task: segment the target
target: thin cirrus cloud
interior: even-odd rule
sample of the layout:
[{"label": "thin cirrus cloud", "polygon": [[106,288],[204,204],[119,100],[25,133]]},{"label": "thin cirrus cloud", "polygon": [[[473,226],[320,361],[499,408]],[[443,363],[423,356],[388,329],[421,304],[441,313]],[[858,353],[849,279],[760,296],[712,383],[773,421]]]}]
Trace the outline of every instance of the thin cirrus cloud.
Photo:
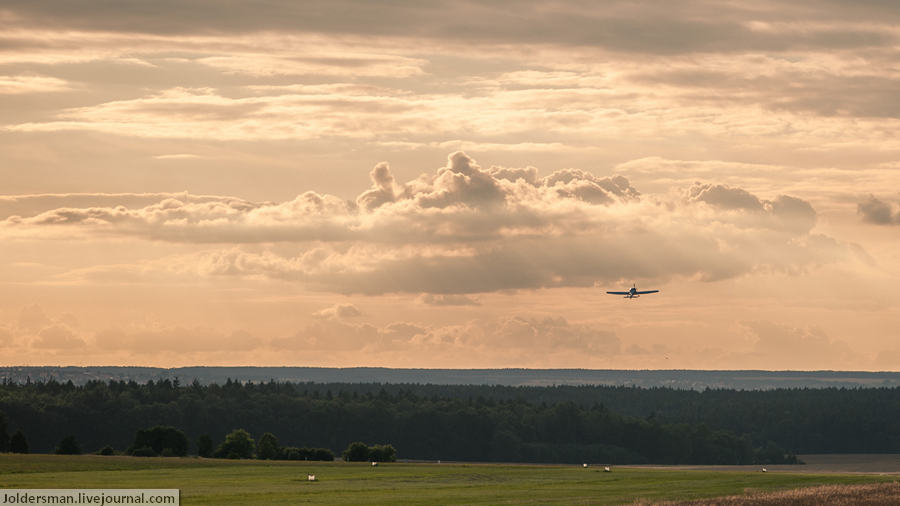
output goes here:
[{"label": "thin cirrus cloud", "polygon": [[[697,277],[708,280],[731,278],[764,267],[784,271],[815,264],[853,260],[853,249],[829,237],[813,233],[817,213],[807,201],[784,195],[764,200],[738,187],[698,182],[671,199],[644,197],[622,176],[600,178],[580,169],[564,169],[540,178],[536,168],[481,167],[471,158],[459,151],[450,155],[445,166],[406,182],[397,182],[386,163],[376,165],[370,174],[372,185],[353,202],[309,191],[283,203],[256,203],[232,198],[155,195],[156,202],[138,208],[112,204],[116,196],[69,196],[72,200],[107,202],[107,206],[50,208],[29,216],[8,216],[0,227],[4,236],[23,239],[66,237],[74,231],[99,238],[119,236],[184,244],[225,246],[178,257],[170,262],[153,262],[134,267],[145,277],[165,266],[164,272],[193,272],[197,275],[281,279],[323,291],[372,294],[396,292],[442,294],[425,304],[469,304],[468,299],[447,296],[517,289],[591,285],[598,280],[615,281],[625,273],[641,278]],[[94,279],[112,279],[129,271],[127,264],[123,269],[82,269]],[[7,199],[46,206],[64,202],[66,197],[37,196]],[[134,205],[148,197],[122,196]]]},{"label": "thin cirrus cloud", "polygon": [[70,84],[61,79],[50,77],[34,75],[0,75],[0,95],[13,95],[31,93],[43,93],[63,91],[70,89]]}]

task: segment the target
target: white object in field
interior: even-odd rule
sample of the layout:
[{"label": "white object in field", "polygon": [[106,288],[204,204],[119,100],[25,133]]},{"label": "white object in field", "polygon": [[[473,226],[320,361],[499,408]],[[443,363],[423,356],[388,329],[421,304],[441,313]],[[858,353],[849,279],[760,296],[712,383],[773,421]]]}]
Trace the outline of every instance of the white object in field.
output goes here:
[{"label": "white object in field", "polygon": [[308,481],[316,481],[316,476],[313,474],[308,474]]},{"label": "white object in field", "polygon": [[588,468],[590,466],[586,463],[584,463],[583,466],[584,468]]},{"label": "white object in field", "polygon": [[370,464],[374,467],[378,465],[378,463],[373,461],[373,462]]},{"label": "white object in field", "polygon": [[767,470],[766,468],[762,468],[762,472],[764,473],[768,471]]},{"label": "white object in field", "polygon": [[604,472],[611,472],[611,470],[609,466],[605,466],[604,468]]}]

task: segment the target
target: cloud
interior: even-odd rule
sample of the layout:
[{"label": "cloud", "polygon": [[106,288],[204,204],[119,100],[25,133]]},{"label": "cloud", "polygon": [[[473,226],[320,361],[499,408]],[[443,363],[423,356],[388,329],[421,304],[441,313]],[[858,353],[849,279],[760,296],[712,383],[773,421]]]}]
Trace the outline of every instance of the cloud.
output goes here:
[{"label": "cloud", "polygon": [[15,325],[6,327],[0,326],[0,342],[7,344],[12,347],[28,345],[35,349],[52,351],[57,350],[81,350],[88,346],[84,337],[78,330],[78,320],[73,315],[66,313],[53,316],[47,315],[42,307],[36,303],[22,307]]},{"label": "cloud", "polygon": [[702,184],[697,183],[689,189],[688,194],[689,200],[704,202],[713,206],[725,209],[737,209],[749,211],[762,211],[763,207],[759,199],[748,192],[740,188],[732,188],[724,185]]},{"label": "cloud", "polygon": [[530,2],[500,1],[487,4],[447,2],[425,5],[390,4],[375,6],[361,0],[342,0],[311,4],[286,1],[270,2],[264,10],[240,3],[223,5],[211,0],[174,1],[161,0],[154,10],[124,7],[111,8],[105,2],[85,2],[76,9],[65,1],[33,2],[11,0],[4,4],[5,11],[17,17],[20,26],[35,27],[45,26],[106,32],[130,32],[161,35],[196,33],[241,34],[251,32],[301,33],[310,32],[339,36],[416,38],[454,43],[485,44],[546,44],[595,47],[624,52],[670,54],[715,51],[781,51],[811,47],[834,49],[852,49],[890,43],[894,38],[884,24],[898,18],[896,11],[877,2],[833,2],[826,8],[811,0],[792,3],[790,9],[771,1],[757,2],[751,12],[741,5],[700,0],[679,3],[678,8],[660,13],[658,2],[612,2],[599,9],[589,9],[581,2]]},{"label": "cloud", "polygon": [[[116,196],[12,198],[13,206],[63,201],[108,202],[106,207],[62,207],[27,216],[9,216],[0,226],[0,233],[10,237],[68,237],[73,230],[98,237],[126,236],[184,244],[221,244],[227,247],[134,267],[141,278],[154,270],[166,275],[193,271],[197,275],[281,279],[301,283],[316,290],[371,294],[394,292],[458,295],[514,289],[593,285],[597,280],[640,279],[664,280],[677,275],[717,281],[763,268],[788,271],[850,258],[852,251],[831,238],[811,234],[817,214],[808,201],[784,195],[764,200],[741,188],[711,183],[695,183],[678,198],[643,198],[624,176],[600,177],[579,169],[564,169],[539,178],[536,169],[483,168],[464,152],[450,154],[445,166],[404,183],[397,182],[386,163],[377,164],[370,174],[373,185],[353,202],[309,191],[283,203],[256,203],[228,197],[157,195],[161,200],[143,207],[115,206]],[[79,275],[128,275],[118,267],[85,269]],[[141,195],[121,197],[132,204],[143,203]]]},{"label": "cloud", "polygon": [[359,196],[356,201],[357,205],[366,210],[371,210],[387,203],[394,202],[396,198],[395,191],[396,193],[394,178],[387,163],[383,162],[376,165],[370,173],[370,177],[373,183],[372,189],[366,191]]},{"label": "cloud", "polygon": [[687,192],[687,200],[693,202],[702,202],[716,208],[726,211],[736,211],[758,216],[771,218],[773,223],[797,233],[809,232],[816,223],[817,216],[815,211],[809,203],[801,199],[785,195],[779,195],[773,201],[761,200],[754,195],[744,189],[718,184],[711,184],[695,183]]},{"label": "cloud", "polygon": [[33,341],[32,346],[37,348],[62,350],[71,349],[80,349],[86,346],[85,341],[76,335],[72,329],[65,325],[55,324],[40,331],[36,340]]},{"label": "cloud", "polygon": [[273,339],[270,344],[275,350],[316,351],[329,351],[338,352],[353,350],[376,354],[409,351],[490,356],[493,363],[516,363],[527,355],[542,353],[546,355],[595,355],[603,357],[612,357],[620,354],[621,343],[615,333],[598,325],[572,322],[560,317],[514,317],[475,320],[459,325],[436,326],[407,322],[393,322],[380,327],[366,323],[354,324],[331,319],[314,322],[288,337]]},{"label": "cloud", "polygon": [[14,95],[34,93],[41,93],[65,91],[69,89],[69,83],[63,80],[51,77],[30,75],[26,75],[6,76],[0,75],[0,95]]},{"label": "cloud", "polygon": [[60,209],[69,209],[82,210],[88,208],[101,208],[116,209],[120,207],[131,209],[141,209],[170,199],[189,204],[200,204],[216,202],[221,202],[227,205],[243,207],[258,205],[238,198],[203,195],[195,195],[184,192],[179,193],[80,193],[13,195],[0,195],[0,218],[8,218],[12,216],[31,217],[49,211],[54,211]]},{"label": "cloud", "polygon": [[7,327],[3,326],[4,327],[0,327],[0,346],[7,346],[12,344],[14,336],[13,332]]},{"label": "cloud", "polygon": [[753,349],[745,358],[749,362],[757,363],[759,367],[771,370],[833,369],[838,370],[845,370],[858,364],[861,358],[846,342],[829,337],[824,331],[816,327],[798,328],[766,321],[748,321],[743,324],[754,340]]},{"label": "cloud", "polygon": [[432,306],[478,306],[481,304],[475,299],[464,295],[452,294],[434,294],[428,293],[422,295],[419,300],[424,304]]},{"label": "cloud", "polygon": [[170,154],[158,155],[154,156],[155,159],[168,160],[185,160],[200,159],[204,156],[194,154],[186,153],[178,153],[176,154]]},{"label": "cloud", "polygon": [[243,363],[239,353],[254,350],[262,345],[262,341],[245,330],[226,332],[203,326],[190,327],[180,326],[169,326],[141,324],[123,328],[113,327],[98,331],[94,337],[95,345],[94,349],[101,353],[127,352],[133,355],[167,353],[183,353],[218,352],[235,353],[231,363]]},{"label": "cloud", "polygon": [[884,202],[871,195],[868,199],[858,204],[857,209],[858,214],[862,215],[863,222],[879,225],[885,225],[900,224],[900,211],[895,212],[890,204]]},{"label": "cloud", "polygon": [[727,106],[756,104],[772,111],[789,111],[801,113],[811,113],[825,117],[843,116],[848,117],[893,118],[900,116],[900,101],[892,92],[896,78],[895,72],[880,69],[882,60],[887,61],[893,58],[891,50],[869,50],[866,59],[879,65],[861,65],[859,60],[845,58],[839,55],[805,52],[793,59],[771,54],[764,55],[754,54],[736,56],[739,64],[729,64],[722,59],[724,55],[705,55],[702,62],[676,62],[669,66],[651,69],[635,69],[626,79],[633,85],[663,88],[697,104]]},{"label": "cloud", "polygon": [[328,308],[313,313],[313,316],[319,318],[340,320],[362,316],[362,313],[355,305],[347,303],[348,304],[337,304]]},{"label": "cloud", "polygon": [[19,328],[26,331],[35,331],[48,325],[52,322],[46,315],[41,307],[37,304],[33,304],[25,307],[19,312],[18,325]]}]

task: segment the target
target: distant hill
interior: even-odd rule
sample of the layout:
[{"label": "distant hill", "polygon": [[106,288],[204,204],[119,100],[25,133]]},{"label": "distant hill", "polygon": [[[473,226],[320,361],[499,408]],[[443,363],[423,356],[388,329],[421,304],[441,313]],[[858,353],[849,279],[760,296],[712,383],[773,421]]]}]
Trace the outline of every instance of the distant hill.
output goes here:
[{"label": "distant hill", "polygon": [[765,390],[780,388],[823,388],[830,387],[867,388],[900,386],[900,372],[820,371],[773,371],[751,370],[724,371],[688,370],[601,370],[579,369],[398,369],[365,367],[343,368],[293,367],[191,367],[169,368],[107,366],[75,367],[43,367],[9,366],[0,368],[0,380],[17,382],[54,380],[82,384],[90,380],[133,380],[142,384],[149,380],[174,379],[187,383],[197,380],[202,384],[223,383],[228,379],[244,382],[251,381],[255,383],[273,380],[280,382],[353,383],[536,386],[565,385],[623,385],[649,388],[656,387],[701,390],[708,388],[716,389]]}]

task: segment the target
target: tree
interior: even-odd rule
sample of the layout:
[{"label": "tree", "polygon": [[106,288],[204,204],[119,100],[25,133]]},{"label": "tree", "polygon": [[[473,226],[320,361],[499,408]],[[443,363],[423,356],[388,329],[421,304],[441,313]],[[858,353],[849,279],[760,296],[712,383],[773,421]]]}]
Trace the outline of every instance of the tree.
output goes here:
[{"label": "tree", "polygon": [[12,453],[28,454],[28,446],[27,441],[22,431],[18,430],[10,439],[9,448]]},{"label": "tree", "polygon": [[7,431],[7,421],[5,415],[0,411],[0,452],[4,452],[8,451],[9,447],[9,437]]},{"label": "tree", "polygon": [[359,442],[352,442],[342,454],[344,460],[350,462],[369,461],[369,448],[365,443]]},{"label": "tree", "polygon": [[226,436],[225,440],[217,449],[214,457],[221,458],[237,459],[246,458],[252,458],[254,446],[254,441],[246,430],[242,429],[235,429]]},{"label": "tree", "polygon": [[68,455],[80,455],[82,452],[79,444],[76,439],[74,435],[70,435],[63,438],[58,445],[55,450],[55,454]]},{"label": "tree", "polygon": [[203,434],[198,437],[196,442],[197,446],[197,453],[199,457],[207,458],[212,457],[214,449],[213,447],[213,443],[209,435]]},{"label": "tree", "polygon": [[[152,448],[154,455],[175,456],[186,456],[188,448],[188,442],[187,438],[183,432],[171,426],[154,426],[153,428],[138,430],[135,436],[134,442],[127,453],[134,455],[135,449]],[[147,451],[141,449],[140,455],[146,455]]]},{"label": "tree", "polygon": [[376,462],[396,462],[396,450],[392,445],[388,444],[389,445],[376,445],[368,448],[369,460]]},{"label": "tree", "polygon": [[333,452],[329,449],[321,448],[312,449],[312,456],[311,460],[320,461],[334,461],[334,456]]},{"label": "tree", "polygon": [[260,438],[257,444],[257,459],[268,459],[270,460],[278,458],[280,454],[278,440],[271,432],[265,432]]}]

